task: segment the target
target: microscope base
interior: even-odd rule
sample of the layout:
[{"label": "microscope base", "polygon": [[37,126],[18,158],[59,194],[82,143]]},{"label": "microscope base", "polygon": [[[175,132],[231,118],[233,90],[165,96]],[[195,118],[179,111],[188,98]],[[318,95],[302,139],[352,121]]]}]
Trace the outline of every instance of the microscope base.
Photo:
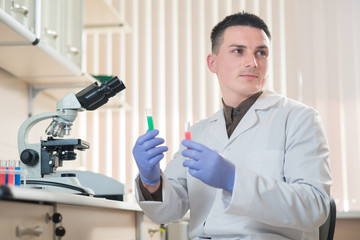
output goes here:
[{"label": "microscope base", "polygon": [[94,194],[93,190],[87,187],[82,186],[78,180],[76,176],[65,176],[61,177],[55,177],[33,178],[27,178],[25,187],[28,188],[42,189],[44,190],[58,192],[64,192],[74,194],[84,195],[89,196],[93,196]]}]

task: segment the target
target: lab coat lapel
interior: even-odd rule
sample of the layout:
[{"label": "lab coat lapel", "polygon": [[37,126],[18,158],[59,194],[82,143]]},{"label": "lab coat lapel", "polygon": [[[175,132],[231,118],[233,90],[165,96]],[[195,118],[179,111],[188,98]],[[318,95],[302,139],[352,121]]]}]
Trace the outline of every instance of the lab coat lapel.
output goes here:
[{"label": "lab coat lapel", "polygon": [[244,116],[235,129],[230,138],[230,141],[234,139],[253,126],[258,122],[258,117],[257,117],[255,109],[254,110],[253,105]]},{"label": "lab coat lapel", "polygon": [[217,143],[218,149],[221,149],[225,147],[240,135],[252,127],[260,122],[261,120],[257,113],[258,110],[264,110],[271,107],[277,103],[281,98],[281,96],[274,92],[266,90],[268,91],[264,91],[253,105],[248,111],[238,125],[229,139],[227,135],[225,119],[223,109],[222,109],[209,118],[209,129],[213,135],[212,141]]},{"label": "lab coat lapel", "polygon": [[258,110],[263,110],[268,108],[272,106],[278,102],[281,98],[277,93],[270,91],[264,91],[253,105],[244,116],[242,120],[241,120],[231,136],[229,140],[231,141],[233,140],[246,131],[255,125],[259,123],[261,119],[259,117],[257,113]]},{"label": "lab coat lapel", "polygon": [[214,114],[214,115],[210,117],[209,126],[210,131],[213,137],[214,141],[216,141],[219,145],[224,146],[228,141],[229,140],[227,135],[226,126],[223,109],[221,109],[221,110]]}]

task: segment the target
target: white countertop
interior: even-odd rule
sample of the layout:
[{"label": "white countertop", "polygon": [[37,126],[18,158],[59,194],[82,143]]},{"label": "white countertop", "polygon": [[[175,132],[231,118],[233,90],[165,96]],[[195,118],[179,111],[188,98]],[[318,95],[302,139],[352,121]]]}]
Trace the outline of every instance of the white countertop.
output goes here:
[{"label": "white countertop", "polygon": [[[9,200],[14,199],[14,200],[27,201],[33,201],[55,203],[69,204],[76,205],[98,207],[127,210],[134,211],[142,211],[138,204],[135,202],[129,202],[110,200],[105,199],[79,195],[67,193],[47,191],[45,190],[33,189],[21,187],[10,187],[9,188],[12,194],[12,198],[7,199]],[[348,212],[339,211],[337,214],[337,218],[342,219],[360,219],[360,211],[354,211]]]},{"label": "white countertop", "polygon": [[337,212],[336,217],[340,219],[360,219],[360,211],[351,211],[345,212],[343,211],[339,212],[341,211]]},{"label": "white countertop", "polygon": [[92,197],[88,196],[83,196],[74,194],[58,192],[54,192],[43,190],[37,189],[33,189],[21,187],[13,187],[9,187],[12,194],[12,198],[5,198],[8,200],[35,201],[42,202],[57,203],[77,205],[86,206],[98,207],[127,210],[136,211],[141,211],[141,209],[137,203],[131,202],[118,201]]}]

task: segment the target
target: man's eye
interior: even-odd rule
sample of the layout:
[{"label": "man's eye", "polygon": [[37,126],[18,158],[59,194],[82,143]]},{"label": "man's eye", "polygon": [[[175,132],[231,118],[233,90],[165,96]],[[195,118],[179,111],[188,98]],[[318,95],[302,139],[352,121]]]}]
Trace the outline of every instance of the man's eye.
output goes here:
[{"label": "man's eye", "polygon": [[243,49],[236,49],[232,52],[237,53],[243,54],[241,53],[243,53]]},{"label": "man's eye", "polygon": [[267,56],[267,52],[263,50],[260,50],[256,52],[256,55],[263,56]]}]

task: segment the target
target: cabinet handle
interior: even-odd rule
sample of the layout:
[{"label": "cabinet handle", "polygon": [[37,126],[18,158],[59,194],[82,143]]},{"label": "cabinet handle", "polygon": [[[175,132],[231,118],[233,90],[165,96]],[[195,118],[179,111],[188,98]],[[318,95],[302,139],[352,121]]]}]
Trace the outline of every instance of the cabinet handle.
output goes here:
[{"label": "cabinet handle", "polygon": [[21,13],[25,16],[27,16],[28,12],[29,13],[28,9],[24,6],[19,4],[14,1],[12,1],[12,8],[13,10]]},{"label": "cabinet handle", "polygon": [[17,237],[21,237],[26,235],[31,236],[39,236],[43,233],[43,229],[42,228],[38,226],[31,228],[26,228],[21,226],[17,226],[16,231],[16,235]]},{"label": "cabinet handle", "polygon": [[79,49],[75,47],[69,46],[68,47],[68,52],[74,55],[77,55],[79,53]]},{"label": "cabinet handle", "polygon": [[54,30],[49,29],[45,28],[44,31],[45,35],[52,38],[56,39],[58,36],[57,32]]},{"label": "cabinet handle", "polygon": [[160,232],[160,229],[157,229],[149,228],[148,231],[149,234],[152,238],[153,236],[156,232]]}]

